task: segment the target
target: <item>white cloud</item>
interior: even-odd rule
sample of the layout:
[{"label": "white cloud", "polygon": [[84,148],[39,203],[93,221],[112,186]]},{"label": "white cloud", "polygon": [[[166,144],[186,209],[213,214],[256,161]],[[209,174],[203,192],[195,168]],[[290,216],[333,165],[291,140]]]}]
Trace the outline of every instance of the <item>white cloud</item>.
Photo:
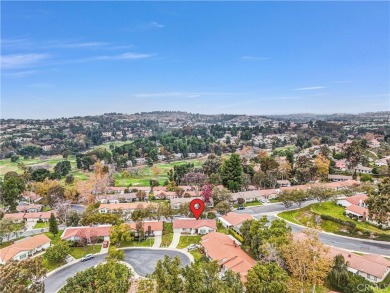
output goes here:
[{"label": "white cloud", "polygon": [[154,29],[160,29],[165,27],[165,25],[157,22],[155,21],[153,21],[145,24],[141,24],[136,27],[137,30],[142,31]]},{"label": "white cloud", "polygon": [[324,89],[327,87],[319,86],[316,86],[312,87],[305,87],[293,89],[294,90],[298,91],[309,90],[313,90]]},{"label": "white cloud", "polygon": [[9,55],[1,56],[1,67],[5,69],[19,68],[31,66],[41,61],[50,57],[48,54],[12,54],[14,55]]},{"label": "white cloud", "polygon": [[104,42],[81,42],[77,43],[59,43],[51,45],[52,47],[63,48],[83,48],[100,47],[110,45],[110,43]]},{"label": "white cloud", "polygon": [[241,60],[252,61],[262,61],[269,60],[271,59],[267,57],[263,57],[249,56],[244,56],[240,57]]},{"label": "white cloud", "polygon": [[137,93],[133,95],[134,97],[143,98],[167,97],[179,97],[194,98],[204,96],[226,96],[245,95],[249,93],[240,93],[220,92],[160,92],[158,93]]},{"label": "white cloud", "polygon": [[150,58],[155,56],[155,54],[141,53],[136,53],[128,52],[118,55],[104,56],[100,56],[96,57],[96,59],[103,60],[130,60],[143,59]]}]

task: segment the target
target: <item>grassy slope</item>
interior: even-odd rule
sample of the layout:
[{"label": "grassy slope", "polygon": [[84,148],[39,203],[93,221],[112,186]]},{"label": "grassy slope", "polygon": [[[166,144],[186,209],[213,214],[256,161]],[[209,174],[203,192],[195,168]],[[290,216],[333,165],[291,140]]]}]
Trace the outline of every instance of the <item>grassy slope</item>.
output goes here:
[{"label": "grassy slope", "polygon": [[[390,234],[389,230],[385,231],[375,227],[367,223],[363,222],[358,222],[351,219],[343,214],[344,208],[335,204],[331,202],[328,202],[320,204],[313,204],[299,210],[288,211],[280,213],[279,216],[291,222],[307,226],[314,226],[314,213],[328,215],[345,221],[352,222],[356,223],[356,227],[367,231],[381,233],[386,234]],[[343,225],[341,225],[332,221],[322,220],[321,227],[324,231],[335,233],[339,232]]]}]

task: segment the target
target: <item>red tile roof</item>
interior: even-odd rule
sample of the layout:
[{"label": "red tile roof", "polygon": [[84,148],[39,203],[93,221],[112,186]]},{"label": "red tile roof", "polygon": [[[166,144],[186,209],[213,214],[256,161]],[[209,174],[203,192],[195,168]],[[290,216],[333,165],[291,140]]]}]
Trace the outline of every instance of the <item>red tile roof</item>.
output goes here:
[{"label": "red tile roof", "polygon": [[233,226],[236,226],[240,224],[246,220],[251,220],[255,218],[251,215],[246,213],[238,214],[240,213],[230,212],[224,216],[222,216],[222,219],[229,223]]},{"label": "red tile roof", "polygon": [[93,226],[71,227],[65,229],[61,236],[61,239],[67,239],[74,236],[86,238],[88,238],[91,236],[98,237],[102,237],[109,236],[111,228],[111,225],[103,225],[99,226]]},{"label": "red tile roof", "polygon": [[207,252],[208,256],[213,260],[217,260],[219,264],[224,266],[228,269],[240,274],[242,280],[246,282],[246,276],[248,272],[257,262],[244,252],[230,237],[225,234],[217,232],[212,232],[202,237],[200,243],[204,248]]},{"label": "red tile roof", "polygon": [[216,220],[210,219],[197,220],[195,219],[177,219],[173,220],[173,229],[190,229],[188,228],[195,229],[205,226],[216,230],[217,229]]},{"label": "red tile roof", "polygon": [[[163,229],[163,222],[161,221],[144,221],[143,223],[143,227],[144,231],[148,231],[148,227],[150,226],[151,227],[151,231],[162,231]],[[129,223],[131,228],[134,230],[136,229],[136,223],[134,222],[130,223]]]},{"label": "red tile roof", "polygon": [[50,238],[49,238],[44,234],[40,234],[35,236],[27,238],[24,239],[16,242],[11,245],[4,248],[0,249],[0,257],[2,261],[6,262],[14,257],[19,253],[23,251],[29,251],[34,249],[40,246],[51,242]]},{"label": "red tile roof", "polygon": [[359,205],[361,201],[363,203],[367,200],[368,196],[366,195],[356,195],[349,197],[345,198],[345,200],[354,205]]},{"label": "red tile roof", "polygon": [[141,208],[145,208],[151,204],[148,203],[142,202],[136,202],[132,203],[126,203],[108,204],[102,204],[99,206],[99,210],[105,208],[111,210],[116,210],[120,209],[125,210]]},{"label": "red tile roof", "polygon": [[330,251],[329,251],[328,255],[333,258],[337,255],[341,254],[344,258],[350,268],[375,276],[379,278],[383,278],[387,272],[387,270],[390,266],[390,261],[383,258],[378,255],[358,255],[339,248],[334,247],[330,247]]},{"label": "red tile roof", "polygon": [[368,217],[368,209],[360,206],[356,205],[353,204],[345,208],[346,211],[349,211],[362,216]]}]

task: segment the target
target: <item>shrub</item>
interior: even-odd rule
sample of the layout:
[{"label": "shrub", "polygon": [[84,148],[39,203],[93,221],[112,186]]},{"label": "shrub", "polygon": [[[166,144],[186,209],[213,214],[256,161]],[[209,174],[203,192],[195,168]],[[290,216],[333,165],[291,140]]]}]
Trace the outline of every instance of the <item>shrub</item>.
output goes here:
[{"label": "shrub", "polygon": [[353,228],[356,228],[356,223],[342,220],[328,215],[321,214],[321,219],[326,220],[332,221],[337,223],[343,225]]},{"label": "shrub", "polygon": [[230,234],[235,237],[235,238],[241,242],[244,242],[244,240],[242,236],[241,236],[232,229],[231,228],[227,231],[229,231],[229,235]]}]

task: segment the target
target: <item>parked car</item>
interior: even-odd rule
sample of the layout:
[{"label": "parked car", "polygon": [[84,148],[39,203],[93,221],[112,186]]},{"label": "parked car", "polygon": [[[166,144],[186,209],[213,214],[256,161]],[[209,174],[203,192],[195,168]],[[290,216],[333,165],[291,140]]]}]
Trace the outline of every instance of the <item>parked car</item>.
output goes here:
[{"label": "parked car", "polygon": [[106,239],[105,242],[104,240],[102,244],[103,248],[107,248],[109,243]]},{"label": "parked car", "polygon": [[83,262],[94,258],[93,254],[89,254],[85,255],[85,256],[81,258],[81,262]]},{"label": "parked car", "polygon": [[191,244],[189,245],[188,245],[187,249],[188,251],[193,250],[199,247],[198,246],[197,244]]},{"label": "parked car", "polygon": [[240,207],[238,207],[237,210],[244,210],[246,208],[242,206]]}]

